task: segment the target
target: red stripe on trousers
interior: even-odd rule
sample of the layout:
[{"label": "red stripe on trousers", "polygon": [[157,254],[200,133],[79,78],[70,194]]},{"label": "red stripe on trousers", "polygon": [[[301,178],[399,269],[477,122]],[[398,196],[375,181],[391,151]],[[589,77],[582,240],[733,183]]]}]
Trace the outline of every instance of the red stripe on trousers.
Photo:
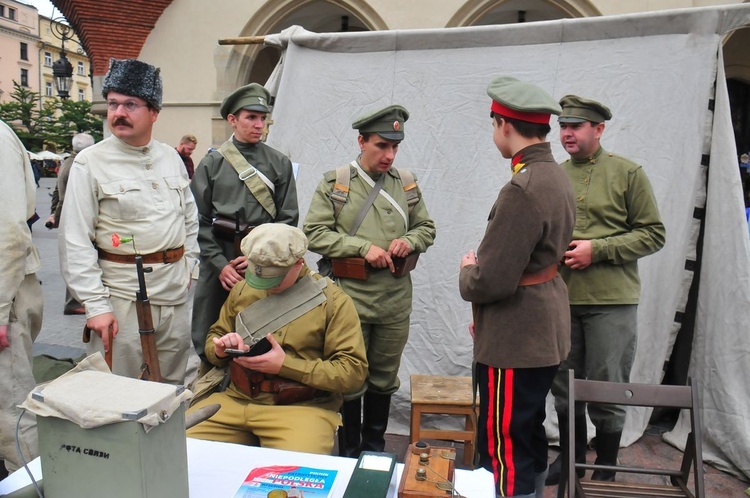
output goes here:
[{"label": "red stripe on trousers", "polygon": [[510,431],[511,418],[513,407],[513,393],[514,369],[506,369],[504,379],[504,398],[502,418],[502,433],[504,445],[503,444],[504,452],[503,453],[507,471],[507,484],[506,486],[507,496],[513,496],[515,485],[515,463],[513,457],[513,446]]}]

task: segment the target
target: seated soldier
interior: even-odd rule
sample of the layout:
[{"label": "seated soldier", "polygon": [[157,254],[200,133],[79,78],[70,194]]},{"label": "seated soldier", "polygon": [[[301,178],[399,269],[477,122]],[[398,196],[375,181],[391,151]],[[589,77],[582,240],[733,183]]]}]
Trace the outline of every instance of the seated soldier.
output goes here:
[{"label": "seated soldier", "polygon": [[[229,366],[231,382],[225,391],[215,393],[195,404],[190,412],[215,402],[222,406],[214,416],[187,431],[189,437],[321,454],[331,454],[336,430],[340,423],[338,411],[342,402],[342,394],[360,389],[366,378],[368,365],[358,316],[351,298],[326,278],[311,272],[302,258],[307,248],[307,239],[300,229],[283,224],[265,224],[256,228],[242,240],[241,249],[249,262],[244,280],[233,288],[206,340],[205,350],[207,359],[219,368]],[[264,337],[270,342],[270,351],[256,356],[229,356],[227,349],[249,350],[249,344]]]}]

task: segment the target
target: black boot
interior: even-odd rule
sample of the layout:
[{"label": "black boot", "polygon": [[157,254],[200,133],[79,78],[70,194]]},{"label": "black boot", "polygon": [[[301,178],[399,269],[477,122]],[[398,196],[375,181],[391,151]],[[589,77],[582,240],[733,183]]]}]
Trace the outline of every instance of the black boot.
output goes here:
[{"label": "black boot", "polygon": [[[597,431],[596,438],[596,450],[597,456],[595,464],[604,465],[609,465],[613,466],[617,465],[617,460],[622,432],[618,432],[606,433]],[[593,480],[614,482],[616,472],[598,470],[595,470],[591,478]]]},{"label": "black boot", "polygon": [[[553,462],[549,465],[547,477],[545,481],[545,486],[557,485],[560,481],[561,474],[567,471],[567,461],[568,433],[567,428],[568,420],[567,416],[562,416],[558,415],[558,421],[559,427],[561,452]],[[587,433],[586,420],[585,415],[576,415],[575,422],[576,441],[575,442],[575,459],[576,463],[586,463]],[[585,475],[585,470],[578,468],[577,474],[580,479]]]},{"label": "black boot", "polygon": [[366,451],[383,452],[385,447],[385,441],[384,437],[387,427],[389,417],[390,407],[391,395],[378,394],[367,391],[364,395],[363,422],[362,423],[362,438],[361,451]]},{"label": "black boot", "polygon": [[343,427],[339,429],[338,437],[339,447],[339,456],[354,458],[358,458],[360,453],[361,425],[361,414],[362,398],[358,398],[343,403],[340,411],[342,418]]}]

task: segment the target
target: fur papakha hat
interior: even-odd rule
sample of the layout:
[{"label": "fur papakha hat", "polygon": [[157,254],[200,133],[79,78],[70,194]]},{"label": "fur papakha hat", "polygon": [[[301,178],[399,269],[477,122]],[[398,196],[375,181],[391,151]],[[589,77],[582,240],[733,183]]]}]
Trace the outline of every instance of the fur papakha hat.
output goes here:
[{"label": "fur papakha hat", "polygon": [[159,68],[135,59],[120,60],[111,58],[109,69],[104,78],[102,90],[102,95],[106,99],[109,92],[113,91],[127,95],[142,98],[158,111],[162,109],[162,98],[163,86]]}]

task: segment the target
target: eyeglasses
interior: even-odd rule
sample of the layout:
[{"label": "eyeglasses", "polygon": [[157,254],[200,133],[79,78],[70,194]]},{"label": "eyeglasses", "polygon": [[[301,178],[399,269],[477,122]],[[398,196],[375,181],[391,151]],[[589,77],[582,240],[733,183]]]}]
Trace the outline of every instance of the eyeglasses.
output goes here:
[{"label": "eyeglasses", "polygon": [[118,102],[114,101],[107,101],[107,107],[109,111],[116,111],[121,105],[125,110],[125,111],[129,113],[133,112],[137,109],[143,107],[147,107],[149,104],[139,104],[133,101],[127,101],[123,103]]}]

